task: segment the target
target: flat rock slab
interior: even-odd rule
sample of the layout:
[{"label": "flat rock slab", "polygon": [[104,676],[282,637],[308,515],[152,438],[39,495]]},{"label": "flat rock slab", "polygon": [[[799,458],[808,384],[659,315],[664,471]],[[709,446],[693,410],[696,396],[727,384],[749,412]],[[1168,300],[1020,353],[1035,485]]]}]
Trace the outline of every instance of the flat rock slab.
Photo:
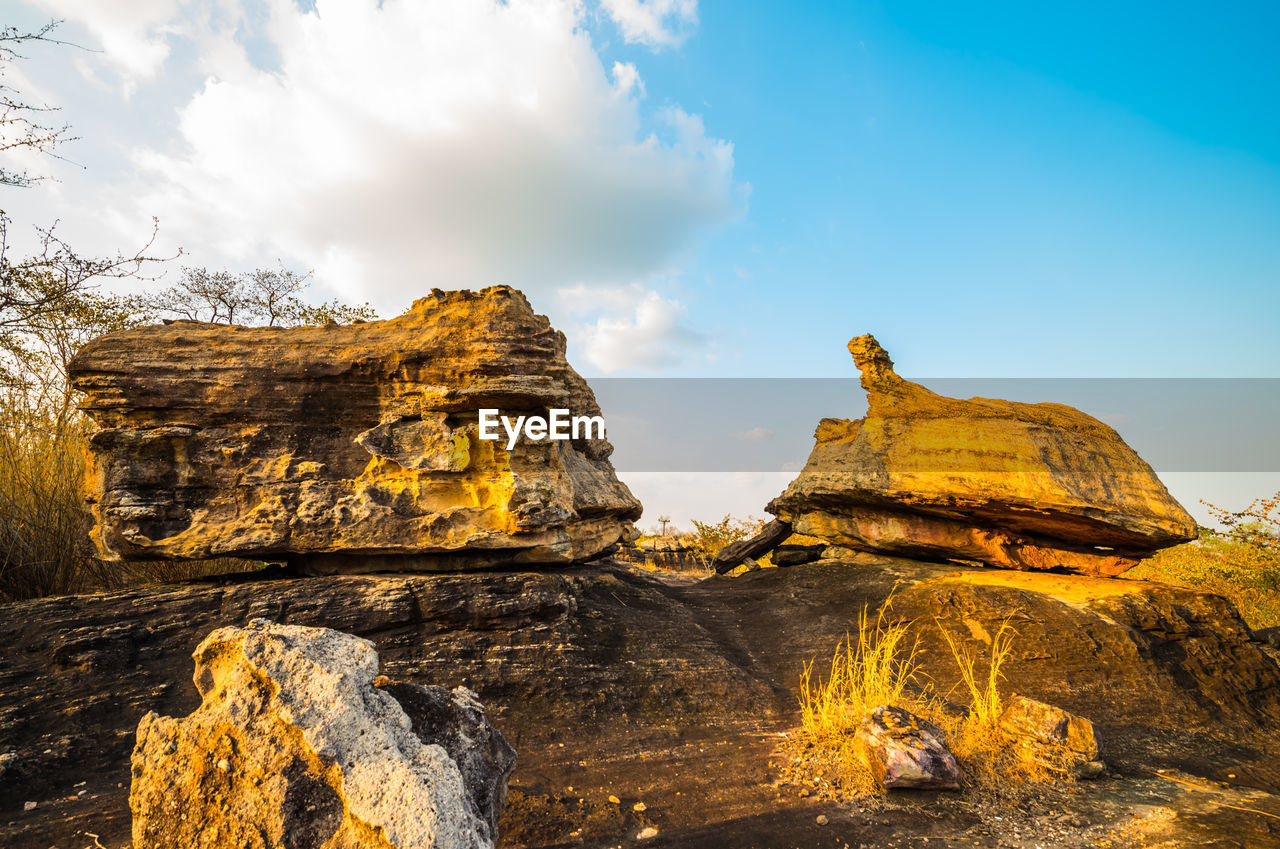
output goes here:
[{"label": "flat rock slab", "polygon": [[[262,617],[285,623],[331,627],[371,639],[391,679],[465,686],[477,692],[492,721],[520,754],[499,836],[505,846],[614,845],[648,827],[659,830],[654,845],[715,846],[715,835],[744,834],[741,845],[827,846],[841,835],[851,844],[888,845],[895,835],[946,836],[970,847],[985,814],[967,806],[948,811],[953,832],[916,810],[882,814],[820,805],[777,783],[770,759],[778,739],[797,723],[795,692],[804,661],[828,658],[867,604],[873,612],[892,594],[892,614],[920,623],[922,658],[943,693],[956,682],[954,665],[934,618],[978,652],[1006,620],[1018,628],[1014,654],[1006,665],[1008,689],[1093,720],[1104,743],[1103,760],[1125,776],[1044,808],[1089,813],[1090,800],[1139,779],[1158,782],[1168,820],[1196,805],[1195,821],[1212,831],[1223,816],[1246,816],[1201,800],[1204,792],[1152,777],[1155,769],[1174,770],[1199,782],[1229,781],[1219,801],[1280,812],[1271,794],[1280,788],[1280,671],[1226,601],[1218,597],[1137,582],[894,562],[873,565],[811,564],[697,581],[610,565],[563,571],[220,580],[0,605],[0,753],[15,753],[0,779],[0,846],[93,845],[82,832],[100,834],[105,847],[120,849],[128,840],[129,756],[138,719],[148,711],[181,717],[200,702],[190,678],[190,653],[210,630]],[[830,825],[803,825],[825,811]]]}]

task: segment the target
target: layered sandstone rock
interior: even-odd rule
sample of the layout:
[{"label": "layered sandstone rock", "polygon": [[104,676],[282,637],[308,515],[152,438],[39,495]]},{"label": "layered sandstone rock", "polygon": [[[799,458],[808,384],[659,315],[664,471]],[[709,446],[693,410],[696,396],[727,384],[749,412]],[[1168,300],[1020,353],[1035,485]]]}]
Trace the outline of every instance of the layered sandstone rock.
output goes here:
[{"label": "layered sandstone rock", "polygon": [[[1021,693],[1097,722],[1109,768],[1126,777],[1097,789],[1108,794],[1125,786],[1140,795],[1118,795],[1125,821],[1156,784],[1186,801],[1206,796],[1151,776],[1154,770],[1181,771],[1198,784],[1280,789],[1280,671],[1228,601],[1218,596],[1135,581],[866,558],[867,563],[825,562],[700,581],[608,564],[560,569],[272,578],[258,574],[0,605],[0,753],[11,754],[0,787],[0,847],[84,847],[86,830],[114,849],[129,843],[128,773],[138,719],[148,712],[186,718],[203,702],[190,680],[192,649],[211,631],[260,617],[358,634],[375,642],[385,673],[398,681],[459,683],[474,691],[520,755],[500,831],[506,846],[623,845],[642,828],[656,823],[664,841],[684,847],[829,845],[831,835],[797,844],[796,824],[813,822],[812,800],[776,786],[774,747],[800,721],[797,696],[805,663],[823,663],[857,626],[860,610],[874,618],[891,597],[886,616],[911,625],[920,642],[919,661],[938,693],[966,692],[939,620],[974,657],[987,658],[992,635],[1012,619],[1017,628],[1016,648],[1002,667],[1001,694]],[[885,846],[907,834],[937,835],[938,820],[905,810],[864,841]],[[1240,814],[1236,836],[1263,829],[1255,845],[1271,845],[1263,816]],[[1280,812],[1280,798],[1218,797],[1233,804]],[[726,839],[737,823],[763,823],[760,836]],[[1214,841],[1186,836],[1178,845],[1206,845]],[[918,820],[934,831],[907,832]],[[410,716],[408,702],[386,685]]]},{"label": "layered sandstone rock", "polygon": [[861,420],[823,419],[816,430],[816,445],[802,473],[766,508],[798,532],[854,549],[900,556],[978,562],[993,566],[1029,570],[1061,569],[1094,576],[1116,576],[1158,549],[1196,538],[1195,522],[1169,494],[1150,467],[1109,426],[1069,406],[1052,403],[1031,404],[980,398],[962,400],[940,396],[895,374],[889,355],[867,334],[848,343],[869,398],[869,413]]},{"label": "layered sandstone rock", "polygon": [[88,396],[84,408],[102,428],[91,440],[96,466],[92,483],[97,542],[106,556],[127,559],[178,559],[235,556],[293,559],[313,570],[455,569],[510,563],[567,563],[596,557],[631,532],[641,506],[614,474],[607,439],[585,429],[569,441],[519,439],[479,440],[478,411],[489,407],[513,418],[567,408],[574,417],[600,415],[593,392],[565,360],[565,338],[514,289],[494,286],[477,293],[435,291],[396,319],[345,326],[290,328],[246,328],[184,321],[111,333],[88,344],[72,362],[72,382]]},{"label": "layered sandstone rock", "polygon": [[195,651],[195,681],[203,700],[200,707],[183,720],[148,712],[139,723],[132,765],[133,847],[241,847],[345,846],[354,849],[487,849],[492,846],[516,755],[488,721],[471,691],[405,684],[375,686],[379,657],[369,641],[329,629],[279,625],[256,619],[245,628],[225,627],[212,632]]}]

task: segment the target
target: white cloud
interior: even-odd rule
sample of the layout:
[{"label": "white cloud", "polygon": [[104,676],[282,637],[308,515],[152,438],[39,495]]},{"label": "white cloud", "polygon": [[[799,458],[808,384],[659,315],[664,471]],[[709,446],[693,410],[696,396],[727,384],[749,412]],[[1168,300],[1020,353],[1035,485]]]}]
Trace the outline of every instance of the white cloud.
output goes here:
[{"label": "white cloud", "polygon": [[138,80],[154,78],[171,51],[165,39],[179,8],[179,0],[32,0],[33,5],[59,19],[71,20],[82,24],[99,43],[104,54],[122,78],[126,91],[131,90]]},{"label": "white cloud", "polygon": [[629,286],[575,286],[560,290],[559,295],[566,312],[573,317],[570,336],[586,361],[606,374],[623,369],[650,371],[679,365],[687,354],[704,346],[708,337],[682,323],[685,308],[678,300],[665,298],[655,290],[634,284]]},{"label": "white cloud", "polygon": [[[633,63],[603,64],[592,44],[583,5],[575,0],[318,0],[314,11],[301,11],[293,0],[219,0],[218,4],[147,0],[133,18],[114,0],[103,8],[85,0],[39,0],[96,32],[109,63],[142,74],[162,62],[163,32],[175,47],[165,74],[171,78],[181,57],[206,79],[181,107],[170,141],[133,148],[132,176],[101,189],[101,206],[129,221],[159,215],[167,235],[201,263],[245,267],[282,260],[301,269],[314,269],[322,290],[396,309],[432,287],[457,288],[509,283],[538,294],[573,281],[600,282],[645,279],[678,265],[700,233],[737,215],[744,190],[733,181],[733,145],[708,134],[699,117],[674,107],[643,113],[644,83]],[[658,321],[659,304],[647,308],[645,321]]]},{"label": "white cloud", "polygon": [[627,42],[640,43],[656,48],[677,46],[687,38],[697,23],[697,0],[601,0],[601,4],[619,28]]},{"label": "white cloud", "polygon": [[770,440],[775,435],[773,431],[767,428],[757,426],[746,431],[730,433],[731,437],[753,442],[762,442]]}]

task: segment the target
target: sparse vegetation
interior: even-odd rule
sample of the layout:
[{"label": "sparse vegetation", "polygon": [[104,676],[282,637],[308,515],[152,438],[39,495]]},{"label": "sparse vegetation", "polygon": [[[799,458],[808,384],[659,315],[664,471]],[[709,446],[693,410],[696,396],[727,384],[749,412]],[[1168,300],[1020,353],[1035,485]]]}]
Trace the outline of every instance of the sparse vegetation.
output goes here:
[{"label": "sparse vegetation", "polygon": [[764,519],[753,517],[742,519],[726,514],[719,522],[706,523],[695,520],[691,522],[694,528],[691,535],[694,548],[700,553],[711,558],[724,546],[750,537],[760,532],[765,523]]},{"label": "sparse vegetation", "polygon": [[942,623],[938,621],[937,626],[947,645],[960,674],[960,682],[969,697],[967,711],[960,715],[935,710],[931,718],[948,732],[949,746],[972,780],[981,786],[994,787],[1009,783],[1046,778],[1035,764],[1017,756],[999,726],[999,720],[1004,710],[1004,701],[1000,692],[1000,683],[1003,678],[1002,667],[1012,652],[1016,633],[1009,623],[1003,622],[988,647],[985,673],[978,654],[961,640],[954,638]]},{"label": "sparse vegetation", "polygon": [[1223,595],[1234,603],[1247,623],[1254,629],[1280,626],[1280,492],[1270,498],[1258,499],[1243,510],[1232,512],[1206,504],[1225,530],[1201,528],[1199,540],[1162,551],[1124,574],[1125,578],[1153,581]]},{"label": "sparse vegetation", "polygon": [[857,637],[849,635],[838,645],[824,675],[818,675],[815,660],[805,665],[800,684],[801,729],[798,737],[782,747],[793,763],[784,773],[791,780],[819,779],[837,797],[862,796],[884,791],[872,772],[866,749],[855,733],[869,710],[882,705],[898,706],[940,727],[961,768],[967,786],[985,793],[1005,793],[1029,782],[1049,780],[1056,775],[1043,764],[1025,759],[1010,743],[998,724],[1005,703],[1000,690],[1003,666],[1012,653],[1016,633],[1007,622],[997,631],[984,657],[936,623],[956,665],[968,705],[959,708],[949,701],[951,694],[937,695],[921,661],[920,639],[911,622],[895,621],[890,616],[891,597],[871,621],[865,607],[859,615]]},{"label": "sparse vegetation", "polygon": [[894,705],[922,715],[933,711],[927,680],[919,664],[919,639],[911,639],[909,624],[887,620],[887,602],[871,624],[865,606],[859,614],[857,639],[849,635],[836,647],[825,678],[815,675],[815,660],[804,666],[800,689],[802,743],[813,752],[815,762],[830,783],[851,795],[865,795],[882,790],[873,777],[865,748],[854,734],[868,710],[879,705]]}]

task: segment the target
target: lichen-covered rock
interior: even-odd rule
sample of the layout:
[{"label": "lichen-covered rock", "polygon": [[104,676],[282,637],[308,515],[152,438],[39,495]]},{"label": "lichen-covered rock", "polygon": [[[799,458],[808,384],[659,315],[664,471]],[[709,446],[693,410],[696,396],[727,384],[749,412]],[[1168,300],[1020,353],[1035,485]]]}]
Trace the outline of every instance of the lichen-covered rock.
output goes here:
[{"label": "lichen-covered rock", "polygon": [[961,400],[940,396],[897,375],[887,354],[870,335],[854,338],[849,344],[869,400],[869,411],[863,420],[823,419],[816,430],[816,445],[800,475],[766,509],[799,532],[850,548],[898,556],[978,562],[992,566],[1028,570],[1065,570],[1095,576],[1118,575],[1158,549],[1196,538],[1196,523],[1170,495],[1151,468],[1109,426],[1069,406],[1052,403],[1031,404],[979,398]]},{"label": "lichen-covered rock", "polygon": [[943,741],[943,733],[936,726],[908,711],[894,706],[881,706],[869,710],[855,734],[865,746],[876,780],[887,789],[959,789],[959,766]]},{"label": "lichen-covered rock", "polygon": [[595,395],[565,359],[565,338],[514,289],[499,286],[480,291],[434,292],[395,319],[344,326],[252,329],[184,321],[111,333],[88,344],[71,364],[73,384],[88,396],[83,408],[102,428],[91,440],[96,467],[91,482],[96,539],[105,556],[130,560],[236,556],[291,559],[314,571],[471,568],[502,564],[577,562],[602,554],[631,532],[641,506],[614,474],[607,439],[583,428],[573,440],[518,440],[510,451],[502,426],[500,441],[479,440],[478,410],[495,409],[512,418],[563,409],[581,417],[600,415]]},{"label": "lichen-covered rock", "polygon": [[147,714],[140,721],[132,761],[131,806],[135,849],[342,847],[350,849],[487,849],[492,846],[515,755],[469,691],[396,684],[375,687],[379,659],[371,642],[342,632],[254,620],[246,628],[226,627],[211,632],[195,651],[195,681],[204,701],[185,719]]},{"label": "lichen-covered rock", "polygon": [[1106,767],[1099,759],[1098,739],[1092,722],[1054,706],[1022,696],[1013,696],[998,720],[1000,728],[1027,759],[1055,771],[1081,778],[1098,777]]}]

